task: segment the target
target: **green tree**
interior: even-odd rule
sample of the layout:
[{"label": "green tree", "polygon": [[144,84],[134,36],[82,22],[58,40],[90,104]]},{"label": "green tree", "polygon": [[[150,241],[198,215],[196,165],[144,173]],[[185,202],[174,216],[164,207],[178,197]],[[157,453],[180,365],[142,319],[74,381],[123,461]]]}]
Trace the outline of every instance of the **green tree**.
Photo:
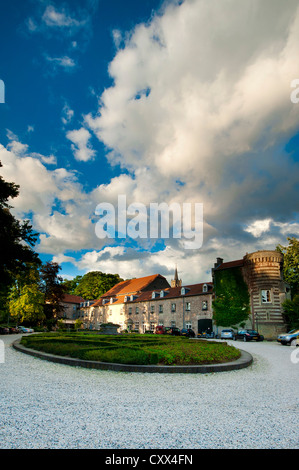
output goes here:
[{"label": "green tree", "polygon": [[81,282],[82,277],[81,275],[77,275],[76,277],[70,280],[66,279],[63,280],[62,284],[64,285],[66,293],[74,295],[76,295],[75,292],[76,289],[79,284],[80,280]]},{"label": "green tree", "polygon": [[38,284],[28,284],[23,286],[19,292],[17,289],[13,288],[9,296],[9,309],[11,317],[16,320],[17,324],[19,323],[28,322],[35,324],[42,322],[45,318],[44,309],[44,294],[40,290]]},{"label": "green tree", "polygon": [[122,281],[118,274],[109,274],[103,273],[99,271],[91,271],[84,275],[80,280],[77,286],[74,291],[75,295],[80,296],[87,300],[94,300],[98,298],[113,287],[113,286]]},{"label": "green tree", "polygon": [[216,298],[213,302],[213,308],[214,312],[213,317],[217,326],[232,327],[244,322],[249,318],[250,310],[250,298],[247,285],[244,280],[241,272],[239,268],[234,268],[215,272],[214,273],[214,287]]},{"label": "green tree", "polygon": [[299,294],[296,294],[293,298],[292,300],[288,299],[284,301],[283,305],[283,311],[284,319],[289,329],[292,329],[299,328]]},{"label": "green tree", "polygon": [[[16,275],[27,270],[30,263],[40,263],[39,257],[32,249],[36,242],[38,235],[32,231],[32,227],[28,220],[22,221],[17,220],[12,214],[10,210],[12,208],[7,201],[18,196],[19,192],[19,186],[14,183],[6,182],[0,175],[0,244],[1,248],[0,253],[0,297],[7,295],[9,288],[14,282]],[[0,161],[0,168],[2,166]]]},{"label": "green tree", "polygon": [[44,305],[44,310],[45,316],[47,320],[56,320],[60,318],[63,314],[64,308],[61,303],[63,299],[65,292],[65,288],[62,282],[62,278],[58,274],[61,267],[57,263],[53,262],[46,262],[40,269],[41,286],[40,287],[41,291],[44,295],[45,304]]},{"label": "green tree", "polygon": [[290,285],[292,298],[297,294],[299,294],[299,240],[294,237],[288,237],[289,245],[286,247],[279,245],[277,246],[276,250],[284,254],[284,266],[283,268],[284,280]]}]

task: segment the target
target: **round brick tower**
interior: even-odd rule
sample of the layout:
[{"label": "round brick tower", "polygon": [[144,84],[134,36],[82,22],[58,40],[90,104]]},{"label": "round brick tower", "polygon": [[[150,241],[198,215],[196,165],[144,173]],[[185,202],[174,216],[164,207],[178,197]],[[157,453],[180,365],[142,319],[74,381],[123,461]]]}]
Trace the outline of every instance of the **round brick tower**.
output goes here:
[{"label": "round brick tower", "polygon": [[285,331],[285,326],[282,314],[282,303],[288,297],[289,287],[283,280],[283,254],[276,251],[258,251],[244,256],[243,273],[245,279],[248,285],[251,302],[252,328],[256,329],[267,338],[274,338],[280,333]]}]

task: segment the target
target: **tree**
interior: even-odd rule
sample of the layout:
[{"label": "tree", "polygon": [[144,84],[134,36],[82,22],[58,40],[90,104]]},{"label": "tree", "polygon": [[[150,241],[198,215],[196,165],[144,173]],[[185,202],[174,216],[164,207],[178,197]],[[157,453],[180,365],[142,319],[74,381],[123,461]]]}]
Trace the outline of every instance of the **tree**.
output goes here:
[{"label": "tree", "polygon": [[79,284],[82,278],[82,276],[78,275],[76,277],[70,280],[66,279],[62,280],[64,281],[62,282],[65,288],[66,293],[73,295],[77,295],[75,294],[75,290]]},{"label": "tree", "polygon": [[286,247],[279,245],[277,246],[276,250],[284,254],[284,265],[283,269],[284,279],[290,285],[292,298],[297,294],[299,294],[299,240],[294,237],[288,237],[289,245]]},{"label": "tree", "polygon": [[61,303],[63,299],[65,292],[65,288],[62,283],[62,278],[58,274],[61,267],[57,263],[53,262],[46,262],[40,269],[41,287],[41,291],[44,295],[45,304],[44,305],[44,310],[45,316],[47,320],[55,320],[59,319],[62,315],[64,308]]},{"label": "tree", "polygon": [[284,301],[282,305],[283,309],[284,320],[288,326],[289,329],[292,329],[299,328],[299,294],[296,294],[292,300],[288,299]]},{"label": "tree", "polygon": [[44,309],[44,295],[39,289],[38,285],[34,284],[29,284],[22,287],[20,293],[13,288],[9,296],[9,308],[11,317],[15,319],[17,323],[30,322],[34,324],[42,322],[45,318]]},{"label": "tree", "polygon": [[113,287],[113,286],[122,281],[118,274],[109,274],[103,273],[99,271],[91,271],[84,275],[79,281],[78,285],[74,290],[74,294],[82,297],[88,300],[93,300],[98,298]]},{"label": "tree", "polygon": [[[38,235],[32,231],[32,227],[28,220],[22,221],[17,220],[10,212],[11,207],[8,202],[10,198],[14,198],[18,196],[19,192],[19,186],[14,183],[6,182],[0,175],[0,244],[1,248],[0,255],[0,295],[6,295],[10,287],[13,283],[16,275],[27,270],[30,263],[40,263],[39,257],[32,249],[36,242]],[[0,168],[2,166],[0,161]]]},{"label": "tree", "polygon": [[247,285],[244,280],[241,272],[239,268],[234,268],[215,272],[214,273],[214,287],[216,298],[213,302],[214,315],[212,315],[217,326],[232,327],[246,321],[249,317],[250,311],[250,298]]},{"label": "tree", "polygon": [[27,267],[27,272],[19,273],[16,277],[15,282],[8,296],[10,316],[15,319],[17,323],[29,322],[34,324],[42,322],[45,318],[44,309],[44,295],[40,290],[40,279],[37,265],[31,263]]}]

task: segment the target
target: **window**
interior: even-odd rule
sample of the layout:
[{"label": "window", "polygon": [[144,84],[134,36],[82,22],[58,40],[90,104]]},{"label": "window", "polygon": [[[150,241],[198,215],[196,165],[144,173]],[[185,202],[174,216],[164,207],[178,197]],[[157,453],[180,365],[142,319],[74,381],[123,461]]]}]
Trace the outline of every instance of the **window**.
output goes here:
[{"label": "window", "polygon": [[132,313],[132,307],[129,307],[128,314],[131,315]]},{"label": "window", "polygon": [[152,322],[150,324],[150,330],[153,331],[155,330],[155,324],[156,323]]},{"label": "window", "polygon": [[186,311],[190,311],[191,309],[191,303],[190,302],[186,302]]},{"label": "window", "polygon": [[208,308],[208,302],[206,301],[202,301],[202,310],[207,310]]},{"label": "window", "polygon": [[171,321],[171,327],[176,327],[176,322],[175,321]]},{"label": "window", "polygon": [[151,312],[152,314],[155,313],[155,306],[153,305],[151,305]]},{"label": "window", "polygon": [[135,313],[138,314],[139,314],[139,307],[136,306]]},{"label": "window", "polygon": [[112,309],[109,310],[109,315],[112,315]]},{"label": "window", "polygon": [[175,312],[176,310],[176,305],[177,304],[173,303],[171,305],[171,312]]},{"label": "window", "polygon": [[271,291],[269,290],[261,290],[261,299],[262,303],[270,303],[271,301]]},{"label": "window", "polygon": [[133,329],[138,330],[139,330],[139,322],[135,322],[134,326],[136,327]]},{"label": "window", "polygon": [[159,305],[159,313],[163,313],[163,305]]},{"label": "window", "polygon": [[186,323],[186,329],[192,329],[192,324],[190,323]]}]

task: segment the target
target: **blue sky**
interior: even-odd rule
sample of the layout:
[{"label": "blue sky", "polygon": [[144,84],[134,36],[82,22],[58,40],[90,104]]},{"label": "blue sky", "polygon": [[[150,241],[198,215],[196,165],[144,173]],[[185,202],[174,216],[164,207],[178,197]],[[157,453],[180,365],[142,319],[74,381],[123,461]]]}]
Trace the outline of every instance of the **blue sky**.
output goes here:
[{"label": "blue sky", "polygon": [[[176,264],[184,283],[201,282],[210,279],[210,270],[218,256],[227,260],[241,258],[245,253],[261,249],[274,249],[278,243],[286,244],[287,236],[298,236],[298,159],[299,105],[291,102],[291,81],[299,77],[299,13],[296,1],[289,0],[282,5],[278,0],[220,0],[155,0],[108,0],[57,1],[45,0],[12,0],[1,4],[0,31],[0,77],[5,83],[5,104],[0,104],[0,156],[3,178],[20,184],[20,196],[13,201],[14,211],[19,218],[29,218],[40,237],[36,248],[42,259],[60,262],[63,277],[71,277],[91,270],[118,273],[125,278],[160,273],[170,280]],[[104,201],[115,205],[119,194],[126,194],[128,204],[141,203],[148,207],[150,203],[204,203],[203,246],[198,249],[186,249],[179,239],[101,240],[95,236],[96,205]]]}]

